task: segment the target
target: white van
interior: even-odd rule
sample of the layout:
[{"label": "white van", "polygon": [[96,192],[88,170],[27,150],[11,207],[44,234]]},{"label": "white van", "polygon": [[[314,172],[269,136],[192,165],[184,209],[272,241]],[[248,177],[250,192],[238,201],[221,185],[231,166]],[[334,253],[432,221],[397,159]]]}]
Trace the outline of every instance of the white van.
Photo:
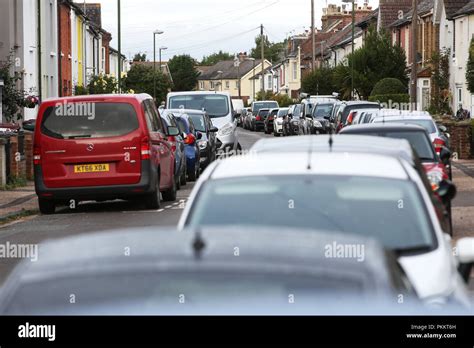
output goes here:
[{"label": "white van", "polygon": [[241,149],[236,132],[237,126],[235,118],[235,113],[231,97],[228,92],[188,91],[190,92],[172,92],[167,94],[167,108],[172,109],[203,110],[207,112],[214,126],[219,129],[217,135],[218,154],[227,153],[231,151],[236,151]]}]

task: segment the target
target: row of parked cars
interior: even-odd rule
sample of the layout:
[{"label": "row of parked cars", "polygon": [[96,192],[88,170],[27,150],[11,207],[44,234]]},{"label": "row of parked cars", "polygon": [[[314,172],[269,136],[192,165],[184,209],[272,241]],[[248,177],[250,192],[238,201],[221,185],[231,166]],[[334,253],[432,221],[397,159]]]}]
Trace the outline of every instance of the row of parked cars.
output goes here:
[{"label": "row of parked cars", "polygon": [[[72,200],[78,201],[120,199],[135,199],[144,203],[148,209],[159,209],[161,200],[168,201],[176,200],[178,190],[189,181],[196,181],[202,170],[216,159],[219,142],[217,138],[218,128],[214,126],[207,111],[181,108],[158,110],[149,95],[113,95],[77,97],[46,100],[41,105],[35,127],[34,156],[35,186],[39,201],[40,211],[44,214],[54,213],[57,205],[68,204]],[[65,105],[72,105],[70,115],[60,112]],[[83,114],[79,111],[90,110],[94,113]]]}]

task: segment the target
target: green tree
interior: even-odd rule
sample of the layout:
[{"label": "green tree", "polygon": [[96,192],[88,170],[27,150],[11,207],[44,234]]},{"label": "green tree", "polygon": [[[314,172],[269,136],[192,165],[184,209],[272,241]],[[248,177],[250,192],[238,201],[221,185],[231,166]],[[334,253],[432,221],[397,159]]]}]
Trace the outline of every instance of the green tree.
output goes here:
[{"label": "green tree", "polygon": [[28,106],[26,98],[27,92],[17,87],[22,78],[21,74],[16,72],[12,73],[14,62],[14,56],[11,51],[6,61],[0,63],[0,78],[4,83],[2,96],[3,114],[7,122],[16,121],[22,119],[21,108]]},{"label": "green tree", "polygon": [[344,97],[348,98],[351,94],[352,76],[352,65],[354,68],[354,89],[361,99],[367,99],[376,83],[382,79],[389,77],[399,79],[404,85],[408,84],[406,61],[405,53],[402,48],[397,45],[393,45],[387,32],[377,32],[374,28],[370,28],[363,46],[355,51],[354,54],[349,54],[345,63],[338,66],[335,70],[335,82]]},{"label": "green tree", "polygon": [[[286,41],[278,43],[274,43],[269,41],[268,37],[265,35],[263,36],[265,59],[266,59],[272,62],[277,62],[281,60],[284,56],[285,49],[286,45]],[[252,48],[250,56],[256,59],[261,59],[261,47],[262,39],[260,34],[255,39],[255,43],[256,47]]]},{"label": "green tree", "polygon": [[135,54],[134,59],[133,57],[133,62],[145,62],[146,60],[146,53],[139,53]]},{"label": "green tree", "polygon": [[433,85],[429,111],[434,114],[452,114],[450,103],[451,103],[451,94],[449,89],[450,71],[450,49],[442,49],[442,50],[433,54],[431,61],[433,68],[433,75],[432,79]]},{"label": "green tree", "polygon": [[334,82],[334,69],[332,68],[322,67],[324,68],[317,69],[313,72],[302,79],[302,91],[309,94],[314,95],[328,95],[339,91],[337,87]]},{"label": "green tree", "polygon": [[169,60],[168,64],[173,80],[174,84],[173,89],[175,91],[189,91],[195,89],[197,85],[199,73],[196,69],[196,62],[191,56],[187,55],[181,55],[175,56]]},{"label": "green tree", "polygon": [[201,61],[200,65],[209,66],[215,65],[216,64],[221,61],[230,60],[234,58],[235,57],[231,54],[227,52],[223,52],[222,50],[218,51],[220,52],[214,53],[208,56],[204,56],[202,61]]},{"label": "green tree", "polygon": [[473,94],[474,94],[474,37],[471,41],[469,49],[469,56],[467,65],[466,70],[466,78],[468,86],[469,91]]},{"label": "green tree", "polygon": [[140,64],[133,64],[123,81],[123,89],[137,93],[146,93],[153,96],[154,90],[154,75],[156,78],[156,103],[158,104],[166,99],[166,96],[171,86],[169,79],[158,70],[154,70],[153,67]]},{"label": "green tree", "polygon": [[98,75],[92,76],[87,86],[88,94],[112,94],[118,92],[118,81],[113,76],[100,74]]}]

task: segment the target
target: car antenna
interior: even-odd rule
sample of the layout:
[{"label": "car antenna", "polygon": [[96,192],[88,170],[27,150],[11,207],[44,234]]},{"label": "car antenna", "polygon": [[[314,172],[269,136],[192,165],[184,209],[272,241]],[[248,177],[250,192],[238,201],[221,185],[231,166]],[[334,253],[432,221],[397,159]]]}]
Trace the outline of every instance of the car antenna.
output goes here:
[{"label": "car antenna", "polygon": [[194,253],[194,255],[196,259],[200,259],[202,254],[202,252],[206,245],[203,239],[202,238],[200,231],[198,231],[200,230],[196,231],[195,236],[193,241],[192,246]]},{"label": "car antenna", "polygon": [[333,144],[333,135],[331,130],[329,133],[329,141],[328,139],[329,144],[329,148],[330,152],[332,152]]},{"label": "car antenna", "polygon": [[313,137],[314,136],[310,135],[310,142],[308,152],[308,161],[307,170],[311,170],[312,168],[311,164],[312,150],[313,141]]}]

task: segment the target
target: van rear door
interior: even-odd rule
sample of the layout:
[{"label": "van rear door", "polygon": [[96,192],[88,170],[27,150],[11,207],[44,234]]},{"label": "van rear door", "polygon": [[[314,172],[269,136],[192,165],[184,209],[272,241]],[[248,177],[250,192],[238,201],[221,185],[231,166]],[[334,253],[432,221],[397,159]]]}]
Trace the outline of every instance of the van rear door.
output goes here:
[{"label": "van rear door", "polygon": [[47,108],[40,119],[41,123],[38,128],[42,170],[45,185],[50,188],[96,186],[137,184],[141,177],[141,158],[140,151],[142,134],[136,108],[132,104],[125,102],[83,102],[76,101],[54,105]]}]

